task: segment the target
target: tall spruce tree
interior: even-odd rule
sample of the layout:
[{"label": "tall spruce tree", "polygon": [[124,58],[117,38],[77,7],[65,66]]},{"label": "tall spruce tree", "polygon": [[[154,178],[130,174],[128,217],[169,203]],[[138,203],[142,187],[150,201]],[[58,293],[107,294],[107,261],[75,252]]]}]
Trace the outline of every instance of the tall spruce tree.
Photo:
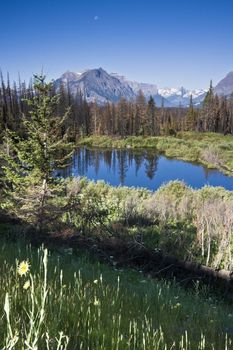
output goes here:
[{"label": "tall spruce tree", "polygon": [[208,91],[203,102],[203,104],[200,115],[198,126],[198,131],[214,131],[214,92],[212,83],[212,79],[210,82],[210,86]]},{"label": "tall spruce tree", "polygon": [[191,93],[190,98],[189,109],[188,109],[185,120],[185,130],[187,131],[191,131],[196,129],[197,111],[194,109],[193,104],[193,100],[192,95]]},{"label": "tall spruce tree", "polygon": [[22,138],[17,132],[7,130],[5,134],[3,151],[1,153],[1,162],[3,163],[4,207],[6,207],[11,214],[28,222],[36,227],[37,231],[41,231],[60,214],[59,197],[63,190],[63,182],[54,176],[55,169],[66,167],[72,155],[73,145],[68,140],[67,132],[64,132],[63,126],[69,114],[68,109],[62,117],[56,115],[55,111],[59,102],[59,95],[52,95],[52,83],[45,83],[45,76],[35,76],[34,89],[34,97],[25,101],[29,109],[29,114],[22,116],[23,124],[25,131],[25,137]]},{"label": "tall spruce tree", "polygon": [[159,134],[159,128],[156,118],[157,120],[157,109],[155,103],[155,102],[152,96],[150,96],[150,98],[147,104],[147,117],[146,134],[149,135],[154,136]]}]

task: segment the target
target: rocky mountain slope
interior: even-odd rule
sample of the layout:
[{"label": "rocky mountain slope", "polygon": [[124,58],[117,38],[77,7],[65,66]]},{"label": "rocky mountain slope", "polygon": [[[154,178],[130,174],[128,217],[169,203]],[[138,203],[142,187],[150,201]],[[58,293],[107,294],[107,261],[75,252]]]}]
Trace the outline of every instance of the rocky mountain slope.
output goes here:
[{"label": "rocky mountain slope", "polygon": [[70,92],[75,96],[80,90],[86,98],[88,102],[92,102],[96,101],[101,104],[108,102],[115,102],[119,101],[122,96],[128,100],[132,100],[135,98],[135,94],[129,85],[121,83],[117,78],[110,75],[105,71],[101,68],[95,69],[88,70],[81,74],[81,73],[66,72],[59,78],[55,82],[56,89],[62,83],[66,87],[69,85]]},{"label": "rocky mountain slope", "polygon": [[154,98],[156,105],[160,107],[163,103],[165,107],[172,107],[173,105],[170,101],[165,98],[165,97],[158,93],[158,90],[157,85],[153,84],[145,83],[141,83],[134,81],[127,80],[127,78],[116,73],[111,73],[111,76],[115,77],[121,81],[122,83],[127,85],[131,87],[135,94],[135,95],[139,94],[140,89],[148,100],[149,99],[151,95]]},{"label": "rocky mountain slope", "polygon": [[230,95],[233,93],[233,71],[232,71],[226,75],[216,86],[214,90],[215,93],[219,95],[229,96]]}]

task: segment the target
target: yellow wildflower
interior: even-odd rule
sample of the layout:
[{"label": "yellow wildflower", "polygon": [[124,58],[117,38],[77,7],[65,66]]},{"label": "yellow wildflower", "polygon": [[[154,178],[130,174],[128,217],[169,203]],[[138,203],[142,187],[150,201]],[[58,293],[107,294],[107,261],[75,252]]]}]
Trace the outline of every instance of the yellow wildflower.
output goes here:
[{"label": "yellow wildflower", "polygon": [[27,261],[23,261],[18,265],[17,270],[18,274],[22,277],[22,276],[27,274],[29,272],[30,266],[29,262]]}]

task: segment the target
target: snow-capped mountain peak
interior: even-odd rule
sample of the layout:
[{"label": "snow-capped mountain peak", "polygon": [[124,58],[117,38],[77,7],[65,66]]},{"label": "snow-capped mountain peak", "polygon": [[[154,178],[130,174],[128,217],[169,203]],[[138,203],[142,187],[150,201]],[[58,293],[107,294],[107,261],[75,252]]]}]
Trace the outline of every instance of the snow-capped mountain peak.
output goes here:
[{"label": "snow-capped mountain peak", "polygon": [[159,88],[158,91],[159,94],[170,101],[173,105],[177,105],[175,106],[181,105],[185,107],[189,105],[190,99],[191,94],[192,96],[194,105],[198,105],[202,102],[207,91],[208,90],[200,89],[188,90],[183,87],[180,87],[176,88]]}]

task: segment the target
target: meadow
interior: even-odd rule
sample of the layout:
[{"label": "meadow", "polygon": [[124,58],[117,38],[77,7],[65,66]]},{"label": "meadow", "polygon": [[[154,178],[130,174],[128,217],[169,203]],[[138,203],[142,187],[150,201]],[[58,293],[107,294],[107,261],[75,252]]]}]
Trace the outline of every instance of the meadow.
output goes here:
[{"label": "meadow", "polygon": [[[67,249],[49,252],[42,247],[36,249],[22,241],[12,242],[1,239],[0,258],[0,348],[5,349],[98,349],[109,350],[142,349],[146,350],[165,349],[232,349],[232,324],[233,314],[231,305],[227,305],[212,298],[196,283],[194,290],[188,293],[172,282],[159,281],[146,278],[139,272],[128,270],[121,270],[101,264],[80,252]],[[19,264],[23,261],[29,265],[24,269],[19,270]]]}]

